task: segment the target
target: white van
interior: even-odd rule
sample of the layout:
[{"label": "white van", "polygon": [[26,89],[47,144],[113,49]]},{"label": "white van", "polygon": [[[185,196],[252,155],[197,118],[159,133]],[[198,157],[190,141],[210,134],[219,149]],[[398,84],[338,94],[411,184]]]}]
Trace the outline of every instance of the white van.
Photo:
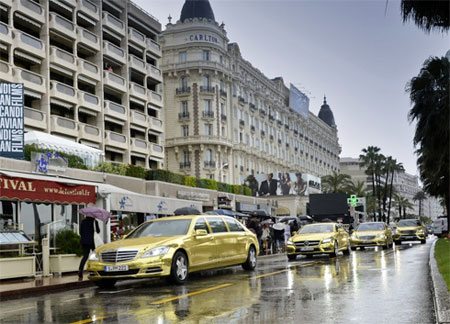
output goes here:
[{"label": "white van", "polygon": [[439,217],[435,220],[434,221],[432,225],[433,234],[439,237],[443,236],[444,233],[448,233],[448,221],[447,216],[443,215],[444,216],[437,216]]}]

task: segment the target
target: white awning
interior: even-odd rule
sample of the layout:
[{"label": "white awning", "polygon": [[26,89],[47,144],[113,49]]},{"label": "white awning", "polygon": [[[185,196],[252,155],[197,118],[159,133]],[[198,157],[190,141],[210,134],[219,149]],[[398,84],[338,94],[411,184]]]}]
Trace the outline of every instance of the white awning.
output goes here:
[{"label": "white awning", "polygon": [[42,64],[42,60],[39,58],[33,56],[21,51],[22,50],[16,49],[14,52],[14,54],[27,60],[37,64]]},{"label": "white awning", "polygon": [[50,68],[59,72],[70,77],[73,77],[73,72],[65,68],[59,66],[52,63],[50,63]]},{"label": "white awning", "polygon": [[132,96],[131,97],[130,95],[129,100],[138,104],[140,104],[140,105],[145,107],[145,101],[140,100]]},{"label": "white awning", "polygon": [[91,85],[95,86],[97,85],[97,81],[90,79],[81,75],[78,75],[78,79],[82,81]]},{"label": "white awning", "polygon": [[107,121],[123,126],[125,125],[125,122],[121,120],[113,118],[114,117],[108,116],[104,116],[104,120]]},{"label": "white awning", "polygon": [[24,89],[24,94],[26,95],[37,99],[41,99],[42,97],[42,95],[36,92],[32,91],[28,89]]},{"label": "white awning", "polygon": [[86,21],[93,26],[95,26],[97,22],[98,21],[94,20],[91,18],[82,13],[83,12],[78,12],[78,17]]},{"label": "white awning", "polygon": [[81,107],[80,108],[79,106],[78,111],[83,113],[86,114],[91,115],[89,116],[97,117],[97,112],[93,111],[92,110]]},{"label": "white awning", "polygon": [[55,98],[51,98],[50,101],[50,103],[55,104],[62,107],[69,109],[72,109],[74,105],[60,100]]},{"label": "white awning", "polygon": [[71,12],[73,11],[73,8],[70,6],[69,6],[58,0],[51,0],[49,1],[68,11]]},{"label": "white awning", "polygon": [[0,42],[0,48],[1,50],[5,50],[5,52],[8,48],[8,45],[5,44]]},{"label": "white awning", "polygon": [[23,15],[20,13],[16,11],[14,14],[14,15],[22,20],[31,24],[39,28],[42,28],[42,25],[38,22],[34,20],[27,17],[28,16]]}]

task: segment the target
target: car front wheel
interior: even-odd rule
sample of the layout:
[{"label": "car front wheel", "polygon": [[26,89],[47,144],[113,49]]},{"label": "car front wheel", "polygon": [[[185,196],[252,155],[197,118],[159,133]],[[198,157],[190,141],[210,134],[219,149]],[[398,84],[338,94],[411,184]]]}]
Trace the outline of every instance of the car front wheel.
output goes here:
[{"label": "car front wheel", "polygon": [[256,259],[256,250],[254,246],[252,244],[249,249],[248,256],[246,262],[242,264],[243,269],[246,270],[254,270],[256,267],[257,260]]},{"label": "car front wheel", "polygon": [[98,280],[94,281],[94,284],[100,288],[113,288],[117,280],[113,279],[101,279],[103,280]]},{"label": "car front wheel", "polygon": [[295,261],[296,259],[296,255],[294,254],[292,255],[287,255],[289,261]]},{"label": "car front wheel", "polygon": [[178,251],[177,251],[174,256],[172,260],[172,262],[170,276],[171,281],[178,285],[185,283],[188,277],[188,262],[187,257],[184,252]]}]

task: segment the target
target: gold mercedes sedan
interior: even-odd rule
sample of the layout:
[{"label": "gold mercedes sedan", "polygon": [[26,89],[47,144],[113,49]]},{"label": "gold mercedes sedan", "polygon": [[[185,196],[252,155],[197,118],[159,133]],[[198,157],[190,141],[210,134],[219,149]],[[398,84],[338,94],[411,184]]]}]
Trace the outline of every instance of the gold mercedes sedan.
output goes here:
[{"label": "gold mercedes sedan", "polygon": [[391,229],[383,222],[367,222],[359,225],[355,232],[352,233],[351,238],[351,249],[355,251],[358,246],[362,251],[365,247],[369,247],[382,246],[384,250],[387,249],[393,245],[393,238]]},{"label": "gold mercedes sedan", "polygon": [[401,244],[401,242],[406,241],[415,241],[417,240],[421,242],[421,244],[426,244],[426,234],[425,227],[421,224],[420,220],[414,219],[401,219],[397,224],[395,228],[394,239],[395,244]]},{"label": "gold mercedes sedan", "polygon": [[286,248],[287,254],[289,260],[295,260],[297,255],[306,255],[307,257],[311,257],[315,254],[328,254],[333,257],[341,250],[346,255],[350,254],[351,248],[349,235],[340,224],[332,223],[316,223],[314,224],[306,225],[295,235],[288,240]]},{"label": "gold mercedes sedan", "polygon": [[177,284],[182,284],[187,280],[189,273],[204,270],[241,264],[245,270],[253,270],[256,266],[259,249],[258,241],[255,235],[232,217],[207,215],[196,215],[194,216],[175,216],[152,220],[142,224],[124,238],[101,246],[90,255],[87,267],[89,274],[88,278],[100,287],[111,287],[120,279],[156,277],[167,277]]}]

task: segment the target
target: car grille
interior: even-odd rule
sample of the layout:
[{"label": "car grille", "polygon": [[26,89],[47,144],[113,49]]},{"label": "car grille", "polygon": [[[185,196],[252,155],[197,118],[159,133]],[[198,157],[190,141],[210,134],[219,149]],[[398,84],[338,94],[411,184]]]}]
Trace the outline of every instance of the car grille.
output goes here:
[{"label": "car grille", "polygon": [[101,253],[101,257],[103,262],[114,263],[124,262],[129,261],[135,259],[139,251],[140,250],[134,249],[131,250],[119,249],[117,250],[112,250],[104,251]]},{"label": "car grille", "polygon": [[371,240],[375,239],[376,236],[374,235],[370,235],[366,236],[359,236],[358,239],[363,240]]},{"label": "car grille", "polygon": [[139,271],[139,269],[131,269],[127,271],[114,271],[112,272],[98,271],[98,274],[101,276],[115,276],[130,275],[134,275],[138,273]]},{"label": "car grille", "polygon": [[407,235],[412,235],[416,234],[416,231],[414,230],[409,230],[405,231],[400,231],[400,234]]},{"label": "car grille", "polygon": [[300,242],[295,242],[295,246],[298,247],[311,246],[315,246],[320,244],[320,241],[298,241]]}]

